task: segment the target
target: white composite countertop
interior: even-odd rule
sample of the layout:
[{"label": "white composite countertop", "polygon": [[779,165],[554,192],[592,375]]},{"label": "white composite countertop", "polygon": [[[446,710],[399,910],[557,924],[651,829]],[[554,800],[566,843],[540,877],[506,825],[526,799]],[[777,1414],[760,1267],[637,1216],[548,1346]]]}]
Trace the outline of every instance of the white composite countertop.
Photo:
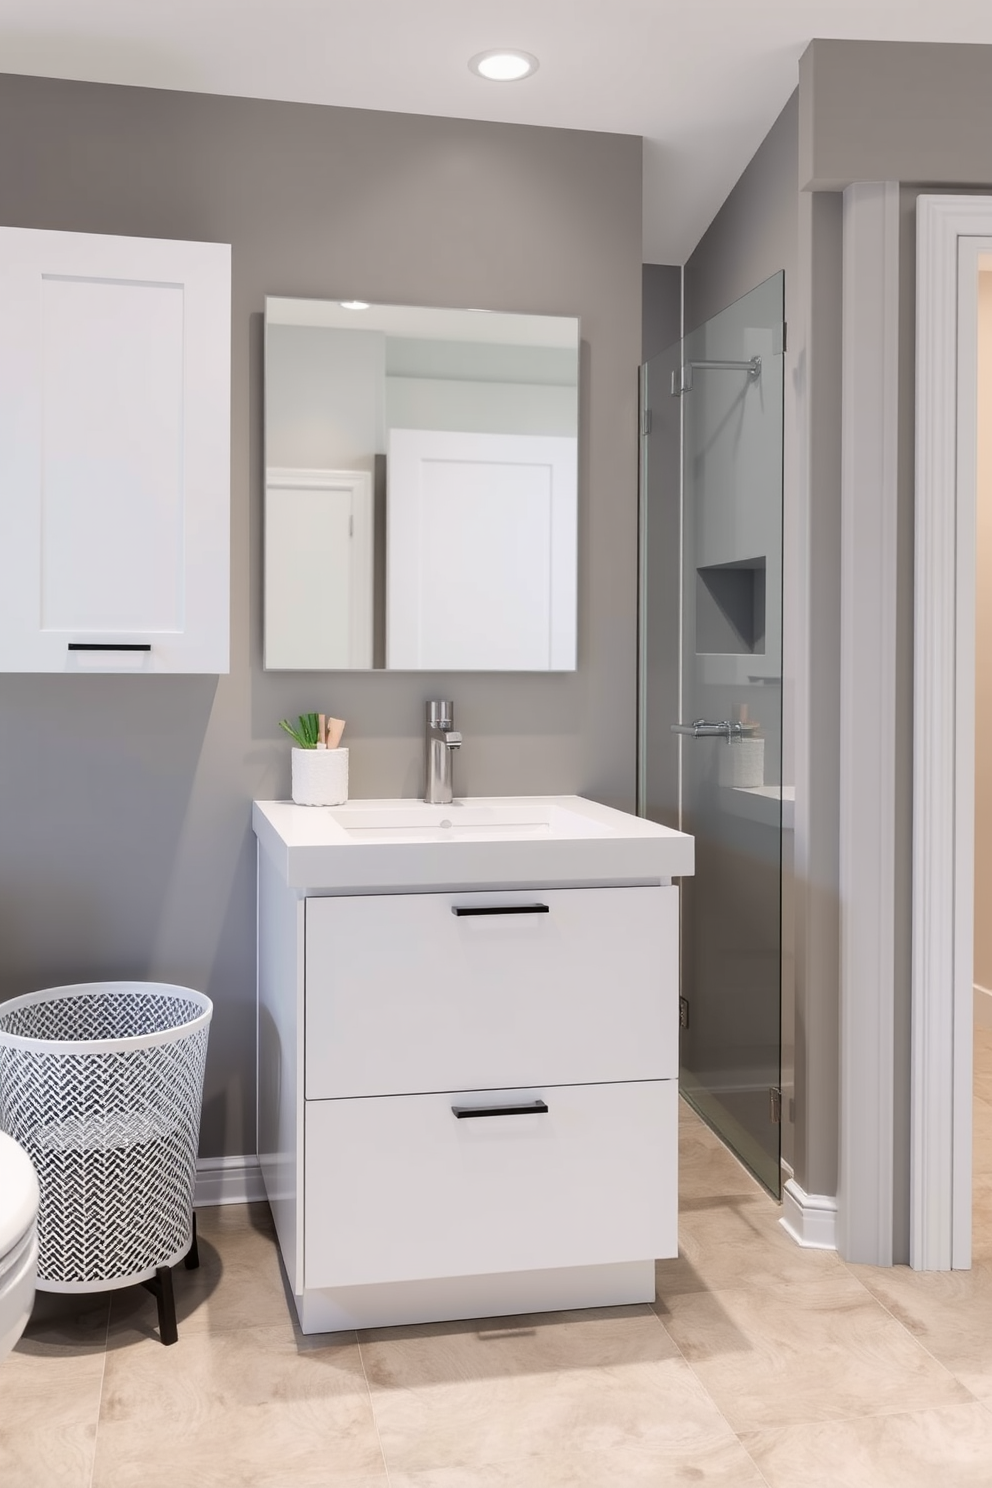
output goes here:
[{"label": "white composite countertop", "polygon": [[290,887],[350,893],[529,885],[589,886],[614,883],[659,883],[694,872],[693,837],[578,796],[460,798],[445,806],[434,806],[415,799],[351,801],[338,807],[305,807],[286,801],[254,801],[253,827],[261,846]]}]

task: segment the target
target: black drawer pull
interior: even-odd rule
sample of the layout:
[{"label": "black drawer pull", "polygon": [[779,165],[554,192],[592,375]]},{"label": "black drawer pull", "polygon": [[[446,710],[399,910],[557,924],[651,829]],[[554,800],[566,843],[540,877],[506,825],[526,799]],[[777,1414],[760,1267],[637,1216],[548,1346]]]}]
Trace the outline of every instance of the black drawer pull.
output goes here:
[{"label": "black drawer pull", "polygon": [[452,906],[452,913],[456,916],[481,916],[523,914],[542,914],[549,913],[549,905],[535,903],[529,904],[486,906]]},{"label": "black drawer pull", "polygon": [[548,1106],[542,1099],[523,1104],[488,1106],[452,1106],[452,1112],[458,1120],[464,1119],[501,1116],[548,1114]]},{"label": "black drawer pull", "polygon": [[152,648],[150,643],[70,643],[68,645],[68,651],[150,652]]}]

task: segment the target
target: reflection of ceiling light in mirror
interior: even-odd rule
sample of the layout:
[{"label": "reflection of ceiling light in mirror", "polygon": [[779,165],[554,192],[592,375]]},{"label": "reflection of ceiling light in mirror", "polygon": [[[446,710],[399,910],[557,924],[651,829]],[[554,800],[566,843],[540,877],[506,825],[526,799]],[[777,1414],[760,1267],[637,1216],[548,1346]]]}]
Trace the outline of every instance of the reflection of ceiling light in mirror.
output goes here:
[{"label": "reflection of ceiling light in mirror", "polygon": [[349,310],[364,310],[370,308],[369,303],[356,300],[339,302],[341,308]]},{"label": "reflection of ceiling light in mirror", "polygon": [[520,80],[534,73],[540,64],[535,56],[522,51],[505,49],[496,49],[478,54],[471,59],[468,65],[472,71],[489,80],[498,81],[511,81]]}]

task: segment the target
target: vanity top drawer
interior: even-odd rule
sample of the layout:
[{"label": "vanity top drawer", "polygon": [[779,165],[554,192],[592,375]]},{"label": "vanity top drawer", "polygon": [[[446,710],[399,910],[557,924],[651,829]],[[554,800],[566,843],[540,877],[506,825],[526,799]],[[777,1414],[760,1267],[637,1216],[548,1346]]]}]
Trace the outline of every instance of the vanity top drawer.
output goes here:
[{"label": "vanity top drawer", "polygon": [[678,888],[639,887],[310,898],[306,903],[306,1097],[312,1099],[555,1084],[649,1080],[675,1077],[678,1065]]},{"label": "vanity top drawer", "polygon": [[304,1259],[305,1287],[334,1287],[523,1270],[605,1264],[671,1256],[677,1254],[677,1081],[534,1089],[480,1096],[479,1092],[307,1103],[305,1119],[306,1193]]}]

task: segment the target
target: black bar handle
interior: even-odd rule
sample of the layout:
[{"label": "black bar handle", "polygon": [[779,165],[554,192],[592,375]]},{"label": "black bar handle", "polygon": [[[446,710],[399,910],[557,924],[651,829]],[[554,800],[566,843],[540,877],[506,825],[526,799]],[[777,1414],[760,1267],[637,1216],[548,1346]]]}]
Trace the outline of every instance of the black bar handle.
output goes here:
[{"label": "black bar handle", "polygon": [[540,1115],[547,1114],[549,1108],[543,1100],[538,1100],[522,1104],[488,1106],[452,1106],[451,1110],[457,1119],[464,1119],[503,1116],[528,1115]]},{"label": "black bar handle", "polygon": [[75,643],[69,642],[68,651],[150,652],[152,648],[150,643]]},{"label": "black bar handle", "polygon": [[483,916],[521,914],[544,914],[549,913],[549,905],[534,903],[528,904],[486,906],[452,906],[452,912],[456,917],[471,916]]}]

